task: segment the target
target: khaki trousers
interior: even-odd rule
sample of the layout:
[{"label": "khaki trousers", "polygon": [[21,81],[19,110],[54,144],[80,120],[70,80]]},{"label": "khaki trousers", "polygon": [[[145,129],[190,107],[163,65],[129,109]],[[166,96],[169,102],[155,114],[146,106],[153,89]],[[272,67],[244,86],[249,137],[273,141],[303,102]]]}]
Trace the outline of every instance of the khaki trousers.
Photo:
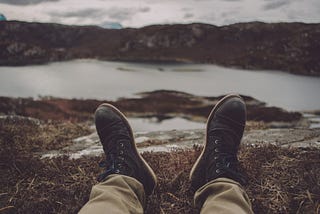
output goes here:
[{"label": "khaki trousers", "polygon": [[[111,213],[113,214],[118,213],[143,213],[143,208],[145,204],[145,195],[143,185],[135,179],[127,176],[119,175],[110,175],[105,181],[94,186],[92,189],[89,200],[79,212],[81,214],[100,214]],[[197,207],[201,207],[201,214],[218,213],[233,213],[237,214],[248,213],[253,213],[249,199],[247,195],[240,185],[240,184],[230,179],[224,178],[218,178],[206,184],[196,191],[194,198],[195,204]]]}]

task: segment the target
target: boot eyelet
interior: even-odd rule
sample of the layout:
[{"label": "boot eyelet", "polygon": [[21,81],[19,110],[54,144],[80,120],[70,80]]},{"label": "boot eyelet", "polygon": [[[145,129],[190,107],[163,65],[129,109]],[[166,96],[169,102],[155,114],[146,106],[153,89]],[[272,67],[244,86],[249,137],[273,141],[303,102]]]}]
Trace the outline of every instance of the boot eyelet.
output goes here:
[{"label": "boot eyelet", "polygon": [[217,170],[214,172],[219,173],[222,171],[220,169],[215,169]]},{"label": "boot eyelet", "polygon": [[217,160],[219,157],[218,156],[214,156],[214,160]]},{"label": "boot eyelet", "polygon": [[122,147],[123,149],[124,145],[123,143],[122,143],[120,143],[120,147]]},{"label": "boot eyelet", "polygon": [[125,154],[124,153],[122,150],[118,153],[121,155]]},{"label": "boot eyelet", "polygon": [[116,169],[115,172],[117,174],[121,173],[120,172],[120,170]]},{"label": "boot eyelet", "polygon": [[216,152],[219,152],[219,149],[217,148],[216,147],[214,151]]},{"label": "boot eyelet", "polygon": [[219,140],[215,140],[214,143],[214,144],[218,145],[219,144]]}]

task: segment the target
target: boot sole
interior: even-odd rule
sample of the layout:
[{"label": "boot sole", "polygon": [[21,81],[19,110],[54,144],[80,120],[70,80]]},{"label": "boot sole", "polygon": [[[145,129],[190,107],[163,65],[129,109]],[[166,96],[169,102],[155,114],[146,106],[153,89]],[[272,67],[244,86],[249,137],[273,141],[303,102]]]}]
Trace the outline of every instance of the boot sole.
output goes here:
[{"label": "boot sole", "polygon": [[207,120],[206,127],[206,138],[205,145],[200,155],[193,166],[190,173],[189,177],[189,181],[192,181],[195,175],[195,171],[199,164],[200,160],[201,160],[206,149],[207,144],[208,140],[207,141],[208,133],[208,129],[209,123],[214,115],[216,111],[223,103],[231,98],[240,98],[242,101],[243,99],[240,95],[236,94],[230,94],[228,95],[227,95],[217,102],[217,103],[211,111]]},{"label": "boot sole", "polygon": [[157,178],[153,170],[139,153],[136,146],[135,140],[133,135],[133,131],[125,115],[113,105],[106,103],[102,103],[104,104],[99,105],[98,109],[103,106],[108,108],[110,109],[119,116],[122,120],[126,124],[130,131],[131,138],[133,139],[132,144],[135,154],[139,157],[142,164],[142,166],[144,169],[149,175],[149,177],[151,177],[153,181],[153,183],[149,183],[149,184],[154,187],[151,190],[147,189],[145,189],[147,195],[151,195],[153,192],[157,184]]}]

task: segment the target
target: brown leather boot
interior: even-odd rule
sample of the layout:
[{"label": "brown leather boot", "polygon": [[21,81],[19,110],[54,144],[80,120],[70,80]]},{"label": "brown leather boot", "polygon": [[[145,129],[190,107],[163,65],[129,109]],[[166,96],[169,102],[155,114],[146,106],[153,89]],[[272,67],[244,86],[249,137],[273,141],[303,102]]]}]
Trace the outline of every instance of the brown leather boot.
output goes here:
[{"label": "brown leather boot", "polygon": [[243,135],[246,119],[246,107],[242,98],[238,95],[231,94],[224,97],[215,105],[208,118],[206,132],[206,142],[203,150],[193,167],[190,174],[191,185],[195,190],[212,180],[223,177],[232,179],[241,183],[245,183],[245,179],[239,172],[237,154],[240,142]]},{"label": "brown leather boot", "polygon": [[119,174],[129,176],[135,178],[143,184],[146,194],[150,195],[153,191],[156,185],[156,176],[151,168],[140,155],[138,152],[135,144],[132,130],[125,116],[115,107],[109,104],[102,104],[97,109],[95,113],[95,120],[96,128],[106,156],[106,160],[104,164],[106,171],[99,176],[98,180],[101,181],[105,180],[110,174]]}]

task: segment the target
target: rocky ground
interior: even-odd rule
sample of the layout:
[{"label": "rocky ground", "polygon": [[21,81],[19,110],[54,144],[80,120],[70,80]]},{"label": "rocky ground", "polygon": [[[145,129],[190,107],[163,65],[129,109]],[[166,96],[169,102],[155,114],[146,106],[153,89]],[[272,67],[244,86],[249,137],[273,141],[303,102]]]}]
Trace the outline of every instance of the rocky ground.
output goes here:
[{"label": "rocky ground", "polygon": [[[88,199],[91,187],[96,181],[96,177],[101,171],[98,166],[98,162],[104,159],[99,140],[92,127],[92,115],[96,107],[103,101],[95,100],[69,100],[56,98],[26,99],[0,97],[0,175],[0,213],[76,213]],[[255,213],[319,213],[320,207],[320,128],[310,128],[311,120],[304,113],[290,112],[274,107],[266,107],[264,103],[253,98],[244,96],[248,107],[248,121],[239,156],[242,169],[246,172],[249,182],[245,188],[252,202]],[[203,130],[173,130],[169,131],[142,133],[135,133],[136,142],[140,151],[154,169],[158,177],[159,183],[155,193],[148,198],[146,213],[195,213],[199,211],[192,206],[193,193],[188,182],[188,173],[201,150],[205,135]],[[204,121],[208,113],[220,97],[199,97],[175,91],[157,91],[140,94],[141,98],[117,100],[113,103],[131,117],[156,117],[160,120],[178,116],[197,121]],[[313,112],[314,116],[319,112]]]},{"label": "rocky ground", "polygon": [[95,26],[70,26],[47,23],[31,23],[12,21],[0,22],[0,65],[20,65],[44,63],[56,61],[84,58],[107,60],[150,62],[176,62],[211,63],[231,67],[236,67],[248,69],[280,70],[303,75],[320,75],[320,24],[291,23],[264,23],[258,22],[242,23],[219,27],[207,24],[169,25],[158,25],[145,27],[138,29],[129,28],[116,30],[112,29],[105,29]]},{"label": "rocky ground", "polygon": [[[92,116],[98,105],[105,102],[110,103],[116,106],[129,117],[156,117],[161,120],[179,116],[190,120],[199,121],[205,121],[212,108],[222,97],[203,97],[176,91],[172,91],[160,90],[161,91],[146,92],[138,94],[140,98],[132,98],[120,99],[116,101],[100,100],[65,99],[50,97],[43,97],[39,99],[27,98],[18,98],[0,97],[0,113],[6,115],[15,114],[23,116],[32,117],[44,120],[53,120],[79,122],[92,120]],[[302,114],[298,112],[289,112],[276,107],[268,107],[262,102],[251,97],[243,96],[247,106],[247,118],[252,121],[275,122],[292,124],[301,120]]]}]

